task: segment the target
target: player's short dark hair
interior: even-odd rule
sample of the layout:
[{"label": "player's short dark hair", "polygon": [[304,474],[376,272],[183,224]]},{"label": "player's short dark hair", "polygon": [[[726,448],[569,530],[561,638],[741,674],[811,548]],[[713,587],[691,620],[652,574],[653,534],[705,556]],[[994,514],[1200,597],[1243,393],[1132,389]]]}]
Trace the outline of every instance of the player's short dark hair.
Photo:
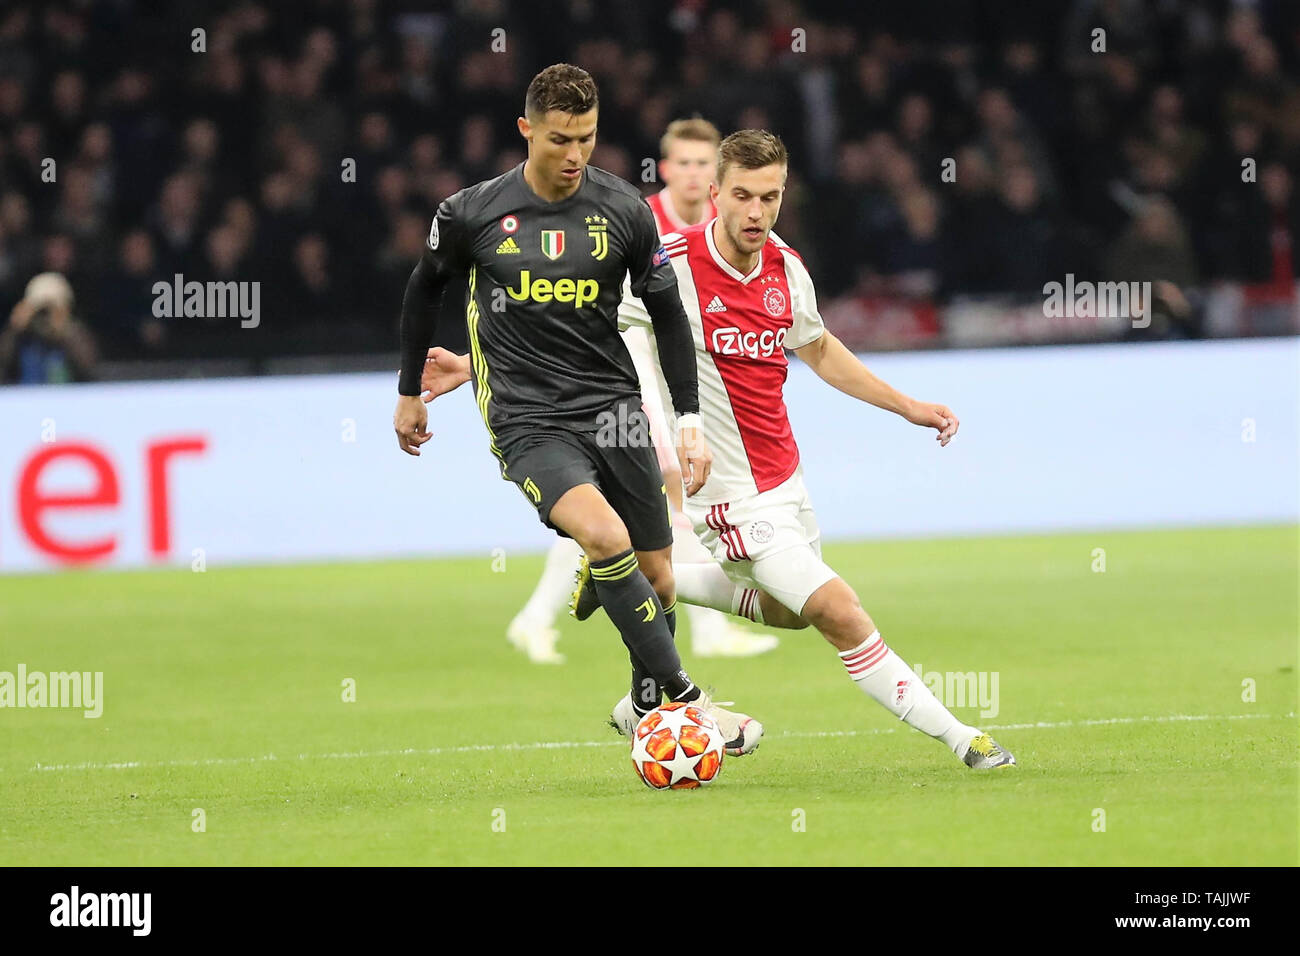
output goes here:
[{"label": "player's short dark hair", "polygon": [[788,166],[788,154],[785,146],[779,137],[769,131],[756,129],[747,129],[735,132],[723,139],[720,145],[716,179],[717,184],[723,183],[727,169],[733,164],[743,169],[758,169],[775,164]]},{"label": "player's short dark hair", "polygon": [[669,124],[660,141],[661,157],[666,158],[672,141],[677,140],[707,142],[717,148],[721,139],[720,133],[714,124],[697,115],[688,119],[676,119]]},{"label": "player's short dark hair", "polygon": [[525,101],[525,115],[534,118],[541,117],[553,110],[575,115],[586,113],[598,106],[598,96],[595,81],[588,72],[579,67],[564,62],[547,67],[537,74],[528,85]]}]

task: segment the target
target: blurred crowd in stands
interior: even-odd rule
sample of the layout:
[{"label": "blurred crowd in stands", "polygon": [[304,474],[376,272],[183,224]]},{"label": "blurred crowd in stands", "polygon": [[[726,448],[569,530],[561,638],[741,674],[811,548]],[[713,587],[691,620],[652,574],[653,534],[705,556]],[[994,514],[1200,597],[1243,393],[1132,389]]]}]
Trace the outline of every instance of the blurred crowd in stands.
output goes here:
[{"label": "blurred crowd in stands", "polygon": [[[573,61],[596,75],[603,98],[595,163],[654,192],[642,175],[669,120],[699,113],[726,133],[740,127],[769,127],[786,139],[793,162],[778,231],[808,260],[827,314],[844,302],[918,303],[931,310],[981,294],[1041,300],[1043,284],[1066,277],[1163,282],[1173,289],[1161,335],[1201,335],[1199,291],[1228,280],[1267,300],[1293,301],[1300,260],[1296,173],[1300,166],[1300,4],[1290,0],[913,0],[870,3],[563,0],[408,3],[379,0],[148,3],[142,0],[9,0],[0,7],[0,324],[0,381],[86,377],[94,349],[110,359],[392,351],[401,296],[438,200],[524,160],[515,123],[528,79],[548,62]],[[262,321],[254,334],[231,319],[157,318],[152,288],[179,273],[187,280],[260,281]],[[71,316],[53,322],[23,294],[41,272],[63,275],[76,297]],[[23,372],[21,354],[38,335],[73,337],[62,373]]]}]

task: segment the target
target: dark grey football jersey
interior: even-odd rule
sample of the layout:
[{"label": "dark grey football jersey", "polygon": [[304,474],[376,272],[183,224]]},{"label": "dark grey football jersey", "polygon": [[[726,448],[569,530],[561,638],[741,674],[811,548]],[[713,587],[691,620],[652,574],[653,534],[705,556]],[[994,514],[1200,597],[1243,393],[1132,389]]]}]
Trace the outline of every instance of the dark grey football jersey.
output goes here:
[{"label": "dark grey football jersey", "polygon": [[504,175],[464,189],[441,203],[426,243],[425,260],[439,275],[468,274],[466,317],[476,399],[490,432],[544,423],[589,432],[599,427],[598,414],[623,398],[640,399],[636,369],[618,331],[617,316],[624,278],[630,274],[632,292],[639,297],[677,284],[658,235],[652,212],[634,187],[604,170],[587,165],[579,188],[566,199],[547,203],[526,184],[522,163]]}]

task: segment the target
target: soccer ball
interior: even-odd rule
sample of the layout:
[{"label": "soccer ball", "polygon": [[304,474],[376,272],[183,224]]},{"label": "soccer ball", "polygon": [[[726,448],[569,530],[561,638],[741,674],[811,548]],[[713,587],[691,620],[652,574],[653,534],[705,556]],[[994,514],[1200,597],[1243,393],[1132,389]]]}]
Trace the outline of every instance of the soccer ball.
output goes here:
[{"label": "soccer ball", "polygon": [[635,728],[631,748],[632,763],[637,774],[645,784],[653,789],[691,789],[712,783],[721,771],[725,741],[714,720],[698,707],[688,703],[674,702],[655,709],[642,718]]}]

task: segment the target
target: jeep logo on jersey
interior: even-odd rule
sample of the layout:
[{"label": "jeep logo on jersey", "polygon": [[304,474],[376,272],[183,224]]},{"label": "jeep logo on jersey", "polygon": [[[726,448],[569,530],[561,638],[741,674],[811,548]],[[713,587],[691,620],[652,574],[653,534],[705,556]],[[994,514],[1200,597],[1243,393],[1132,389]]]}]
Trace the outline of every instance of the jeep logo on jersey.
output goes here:
[{"label": "jeep logo on jersey", "polygon": [[551,302],[572,303],[575,310],[594,303],[599,293],[599,283],[593,279],[575,279],[566,277],[552,281],[545,278],[532,279],[530,270],[522,270],[519,279],[519,290],[507,287],[508,294],[517,301],[530,300],[541,303]]},{"label": "jeep logo on jersey", "polygon": [[564,230],[541,230],[541,247],[544,254],[551,260],[556,260],[565,251]]},{"label": "jeep logo on jersey", "polygon": [[769,329],[759,333],[752,331],[742,332],[735,327],[713,329],[710,351],[723,355],[743,355],[754,358],[771,356],[782,347],[788,330],[784,328],[774,331]]}]

